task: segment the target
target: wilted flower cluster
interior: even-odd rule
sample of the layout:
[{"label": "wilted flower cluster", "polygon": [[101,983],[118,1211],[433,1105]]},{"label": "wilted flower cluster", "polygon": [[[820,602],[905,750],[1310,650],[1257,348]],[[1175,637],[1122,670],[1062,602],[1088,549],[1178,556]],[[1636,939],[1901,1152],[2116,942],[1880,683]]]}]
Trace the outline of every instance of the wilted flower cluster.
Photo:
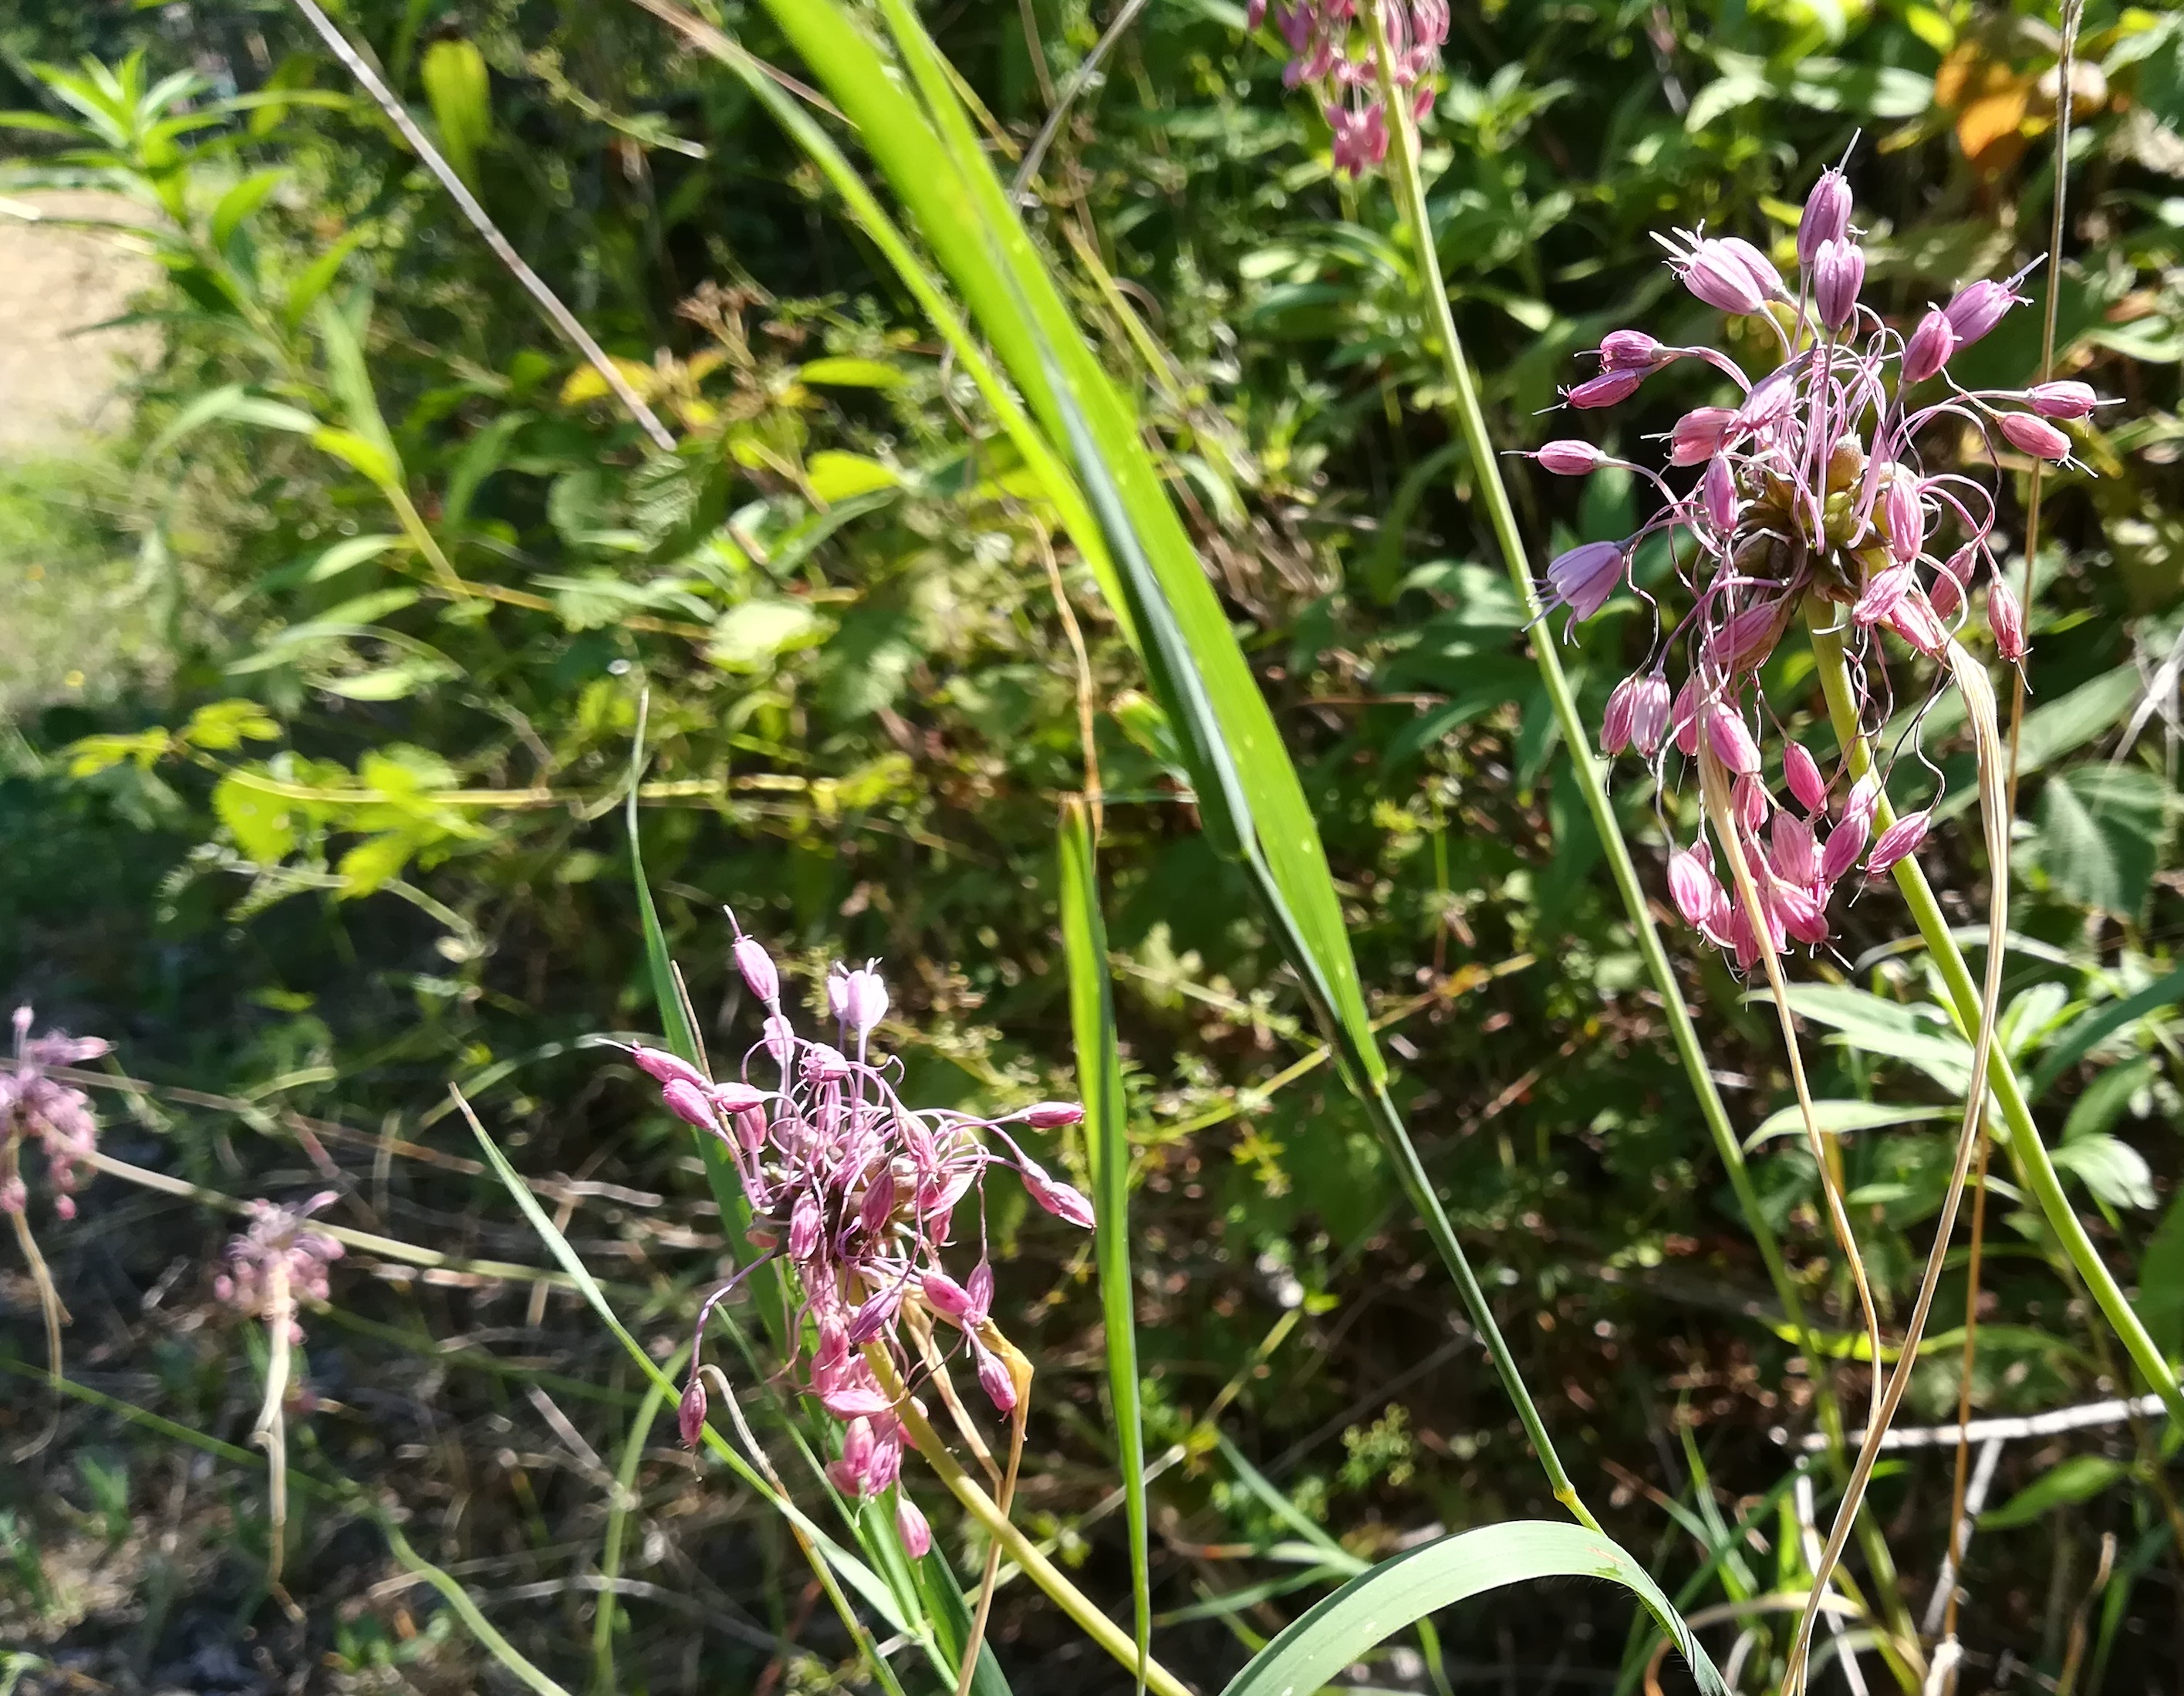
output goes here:
[{"label": "wilted flower cluster", "polygon": [[[1387,110],[1380,92],[1376,57],[1357,0],[1276,0],[1271,14],[1292,55],[1284,75],[1287,86],[1312,86],[1319,95],[1333,137],[1334,165],[1356,178],[1384,162],[1390,137]],[[1451,13],[1447,0],[1379,0],[1390,51],[1390,82],[1412,102],[1414,122],[1431,109],[1434,96],[1428,79],[1436,68],[1449,31]],[[1250,0],[1246,20],[1256,31],[1268,15],[1268,0]]]},{"label": "wilted flower cluster", "polygon": [[20,1149],[34,1138],[42,1146],[53,1196],[54,1211],[63,1221],[75,1218],[74,1191],[81,1183],[84,1161],[96,1148],[99,1128],[87,1097],[81,1090],[46,1076],[46,1068],[75,1065],[106,1055],[111,1047],[104,1039],[72,1037],[55,1031],[31,1037],[32,1010],[25,1005],[14,1013],[14,1056],[13,1068],[0,1075],[0,1146],[6,1153],[0,1163],[0,1213],[22,1213],[27,1203],[27,1190],[20,1171]]},{"label": "wilted flower cluster", "polygon": [[[924,1344],[936,1317],[961,1332],[985,1394],[1003,1414],[1015,1410],[1024,1387],[1018,1356],[991,1318],[994,1278],[985,1252],[982,1207],[977,1264],[961,1282],[943,1267],[958,1208],[994,1165],[1011,1166],[1041,1208],[1082,1228],[1094,1224],[1089,1201],[1028,1156],[1004,1127],[1060,1128],[1079,1121],[1081,1107],[1046,1102],[992,1120],[950,1109],[910,1109],[899,1096],[900,1060],[875,1058],[868,1045],[889,1001],[876,965],[833,968],[826,985],[837,1038],[832,1045],[799,1036],[782,1004],[779,973],[761,944],[738,932],[733,956],[744,982],[766,1011],[760,1040],[745,1054],[737,1081],[716,1082],[671,1052],[640,1046],[629,1051],[675,1115],[719,1138],[735,1163],[755,1217],[748,1238],[760,1255],[709,1296],[700,1310],[680,1421],[685,1442],[696,1442],[708,1406],[699,1365],[704,1329],[712,1308],[758,1265],[784,1258],[794,1274],[805,1309],[790,1334],[802,1336],[807,1321],[817,1337],[804,1370],[810,1392],[845,1426],[841,1453],[829,1470],[838,1486],[854,1497],[877,1496],[897,1481],[904,1448],[904,1426],[866,1350],[883,1350],[898,1384],[909,1386],[924,1376]],[[905,1494],[896,1508],[905,1544],[922,1554],[930,1531]],[[755,1061],[773,1088],[752,1081]],[[907,1319],[916,1349],[901,1336]]]},{"label": "wilted flower cluster", "polygon": [[[316,1193],[299,1207],[286,1207],[260,1200],[249,1202],[250,1223],[245,1231],[231,1239],[226,1250],[227,1270],[214,1279],[215,1297],[248,1318],[279,1318],[284,1310],[289,1341],[300,1343],[304,1335],[293,1306],[298,1297],[323,1303],[329,1298],[328,1265],[343,1255],[343,1245],[323,1232],[307,1229],[306,1221],[338,1198],[335,1191]],[[285,1286],[286,1294],[276,1297],[276,1286]]]},{"label": "wilted flower cluster", "polygon": [[[1785,738],[1770,761],[1772,716],[1758,686],[1759,672],[1800,611],[1825,604],[1844,631],[1863,725],[1877,729],[1891,704],[1879,632],[1890,631],[1917,655],[1941,659],[1966,619],[1971,591],[1985,583],[1987,622],[2002,658],[2015,663],[2026,653],[2023,613],[1996,562],[1994,494],[1971,477],[1921,468],[1920,432],[1947,420],[2051,464],[2068,460],[2072,445],[2056,421],[2086,418],[2099,402],[2083,382],[2048,382],[2023,391],[1965,391],[1948,378],[1949,361],[2024,300],[2016,277],[1972,282],[1903,335],[1861,300],[1866,260],[1852,225],[1852,194],[1840,170],[1829,170],[1811,192],[1796,238],[1798,271],[1794,292],[1764,252],[1744,241],[1679,232],[1669,261],[1693,295],[1730,315],[1763,318],[1780,361],[1755,379],[1719,349],[1669,346],[1639,331],[1616,331],[1601,344],[1599,373],[1566,392],[1571,406],[1593,410],[1622,402],[1652,373],[1680,358],[1706,360],[1736,385],[1737,400],[1689,411],[1668,435],[1669,467],[1696,472],[1687,488],[1574,438],[1548,443],[1534,455],[1548,471],[1571,476],[1623,464],[1659,492],[1659,507],[1633,536],[1569,549],[1548,567],[1548,603],[1586,620],[1626,584],[1640,544],[1663,536],[1691,604],[1680,622],[1664,629],[1658,605],[1652,656],[1611,694],[1601,732],[1607,751],[1696,757],[1702,738],[1732,779],[1733,828],[1757,885],[1770,946],[1825,942],[1833,890],[1858,867],[1875,874],[1918,850],[1929,814],[1912,813],[1871,840],[1881,782],[1827,777],[1805,748]],[[1673,856],[1670,886],[1680,914],[1748,969],[1760,960],[1763,941],[1741,903],[1725,892],[1704,840]],[[1769,766],[1778,769],[1788,804],[1779,801]]]}]

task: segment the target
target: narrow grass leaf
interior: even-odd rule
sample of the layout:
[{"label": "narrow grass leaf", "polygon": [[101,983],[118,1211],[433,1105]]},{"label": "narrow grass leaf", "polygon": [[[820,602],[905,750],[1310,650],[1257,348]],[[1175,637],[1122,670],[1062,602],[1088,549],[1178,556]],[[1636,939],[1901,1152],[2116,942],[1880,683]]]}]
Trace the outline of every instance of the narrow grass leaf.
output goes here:
[{"label": "narrow grass leaf", "polygon": [[400,1564],[422,1578],[442,1595],[476,1640],[510,1674],[540,1696],[571,1696],[568,1692],[525,1657],[492,1625],[462,1585],[449,1575],[417,1554],[391,1520],[381,1517],[377,1521],[391,1551]]},{"label": "narrow grass leaf", "polygon": [[1727,1687],[1683,1617],[1630,1555],[1599,1533],[1558,1522],[1514,1521],[1462,1533],[1401,1554],[1346,1584],[1286,1628],[1226,1687],[1225,1696],[1297,1696],[1318,1690],[1396,1632],[1457,1602],[1513,1584],[1544,1579],[1590,1576],[1607,1579],[1630,1589],[1674,1642],[1706,1696],[1727,1696]]},{"label": "narrow grass leaf", "polygon": [[1144,1430],[1140,1407],[1128,1219],[1130,1148],[1103,916],[1100,907],[1095,845],[1085,805],[1073,797],[1062,809],[1058,847],[1061,918],[1068,974],[1073,1034],[1095,1213],[1095,1243],[1118,1464],[1125,1494],[1139,1691],[1144,1689],[1144,1660],[1149,1651],[1151,1615]]}]

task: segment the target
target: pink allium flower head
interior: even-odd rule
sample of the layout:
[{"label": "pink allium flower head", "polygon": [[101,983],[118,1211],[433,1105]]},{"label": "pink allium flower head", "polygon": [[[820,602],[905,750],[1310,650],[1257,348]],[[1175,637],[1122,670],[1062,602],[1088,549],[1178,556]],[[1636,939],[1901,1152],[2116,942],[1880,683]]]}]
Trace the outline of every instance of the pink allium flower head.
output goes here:
[{"label": "pink allium flower head", "polygon": [[[48,1074],[50,1068],[73,1067],[108,1054],[112,1046],[101,1038],[73,1037],[55,1030],[32,1036],[33,1011],[25,1005],[14,1013],[14,1058],[12,1068],[0,1068],[0,1147],[9,1151],[11,1168],[22,1146],[34,1142],[42,1149],[55,1213],[64,1221],[75,1218],[76,1208],[72,1192],[81,1186],[90,1158],[96,1152],[101,1128],[85,1091]],[[13,1172],[0,1182],[0,1213],[21,1214],[27,1204],[27,1186]]]},{"label": "pink allium flower head", "polygon": [[1553,474],[1565,476],[1585,475],[1607,463],[1609,457],[1591,444],[1574,439],[1559,439],[1545,444],[1531,456],[1546,470]]},{"label": "pink allium flower head", "polygon": [[307,1228],[307,1220],[339,1198],[334,1191],[320,1191],[297,1207],[282,1207],[260,1200],[248,1203],[250,1222],[246,1230],[231,1240],[226,1252],[226,1272],[215,1286],[222,1299],[246,1317],[278,1318],[281,1305],[276,1298],[276,1282],[285,1282],[288,1293],[287,1327],[292,1342],[301,1342],[303,1333],[294,1305],[298,1301],[326,1302],[330,1295],[327,1267],[343,1256],[343,1245],[328,1235]]},{"label": "pink allium flower head", "polygon": [[932,1548],[932,1532],[927,1518],[906,1493],[899,1492],[896,1506],[896,1520],[898,1531],[905,1551],[912,1559],[922,1559]]},{"label": "pink allium flower head", "polygon": [[2014,593],[1998,576],[1989,588],[1988,616],[2000,658],[2013,664],[2023,661],[2027,650],[2022,610]]},{"label": "pink allium flower head", "polygon": [[1852,319],[1864,277],[1865,259],[1861,248],[1852,241],[1836,239],[1822,243],[1813,264],[1815,305],[1823,326],[1831,332],[1841,332]]},{"label": "pink allium flower head", "polygon": [[2016,293],[2016,287],[2031,266],[2003,282],[1983,279],[1961,288],[1944,309],[1959,349],[1975,342],[1991,332],[2013,306],[2028,303],[2029,297]]},{"label": "pink allium flower head", "polygon": [[[1312,86],[1318,91],[1332,134],[1334,162],[1337,169],[1358,176],[1384,161],[1389,140],[1388,114],[1380,97],[1379,70],[1357,0],[1294,0],[1271,11],[1290,54],[1283,78],[1287,87]],[[1429,80],[1437,68],[1451,23],[1447,0],[1390,0],[1380,14],[1388,34],[1390,78],[1417,121],[1433,109],[1433,92]],[[1251,0],[1246,22],[1254,31],[1269,13],[1264,0]]]},{"label": "pink allium flower head", "polygon": [[1738,416],[1733,409],[1710,406],[1697,409],[1682,416],[1672,429],[1670,464],[1680,466],[1695,465],[1711,459],[1719,451],[1729,430]]},{"label": "pink allium flower head", "polygon": [[1927,311],[1907,342],[1901,365],[1901,379],[1906,385],[1924,382],[1939,373],[1946,365],[1958,345],[1958,335],[1947,312],[1936,307]]},{"label": "pink allium flower head", "polygon": [[2036,412],[2050,420],[2078,420],[2088,416],[2101,402],[2091,385],[2077,381],[2053,381],[2036,385],[2027,392],[2027,399]]},{"label": "pink allium flower head", "polygon": [[1615,405],[1635,392],[1646,373],[1643,371],[1626,368],[1607,370],[1564,391],[1568,404],[1582,410]]},{"label": "pink allium flower head", "polygon": [[1613,332],[1604,338],[1598,352],[1603,371],[1636,371],[1645,374],[1655,369],[1672,355],[1659,340],[1641,331],[1624,329]]},{"label": "pink allium flower head", "polygon": [[1924,810],[1900,817],[1875,842],[1866,862],[1869,874],[1878,875],[1917,851],[1925,840],[1930,823],[1930,813]]},{"label": "pink allium flower head", "polygon": [[1848,233],[1853,198],[1842,171],[1831,168],[1824,171],[1810,192],[1802,212],[1797,238],[1797,256],[1801,265],[1812,266],[1822,245],[1829,241],[1841,242]]},{"label": "pink allium flower head", "polygon": [[1827,785],[1814,757],[1800,742],[1790,739],[1784,743],[1783,757],[1786,780],[1794,797],[1809,812],[1819,812],[1825,806]]},{"label": "pink allium flower head", "polygon": [[[926,1365],[900,1336],[906,1311],[959,1327],[1006,1378],[1006,1342],[993,1321],[994,1275],[983,1257],[983,1203],[978,1210],[980,1261],[963,1284],[943,1269],[958,1207],[996,1166],[1013,1168],[1039,1206],[1076,1225],[1091,1225],[1090,1202],[1026,1155],[1003,1125],[1059,1129],[1082,1118],[1075,1103],[1045,1101],[998,1119],[951,1108],[914,1109],[900,1096],[900,1063],[869,1052],[870,1039],[889,1009],[887,991],[876,962],[827,973],[827,1005],[854,1052],[798,1035],[772,981],[760,1040],[744,1056],[743,1075],[714,1083],[682,1063],[650,1064],[669,1108],[722,1139],[753,1211],[744,1265],[705,1298],[695,1325],[690,1381],[679,1416],[686,1442],[702,1428],[705,1400],[699,1373],[707,1319],[756,1267],[779,1263],[803,1308],[790,1333],[816,1339],[804,1365],[804,1386],[845,1429],[843,1454],[828,1470],[842,1488],[864,1497],[892,1488],[900,1468],[904,1435],[873,1352],[884,1356],[899,1382],[914,1392]],[[738,956],[766,958],[756,942]]]},{"label": "pink allium flower head", "polygon": [[2030,413],[2008,412],[1999,415],[1999,427],[2005,438],[2021,451],[2049,463],[2061,463],[2070,459],[2070,441],[2064,432],[2045,419]]},{"label": "pink allium flower head", "polygon": [[1578,620],[1588,619],[1599,611],[1622,582],[1625,563],[1620,544],[1599,540],[1579,545],[1557,556],[1548,567],[1548,579],[1556,605],[1568,605]]}]

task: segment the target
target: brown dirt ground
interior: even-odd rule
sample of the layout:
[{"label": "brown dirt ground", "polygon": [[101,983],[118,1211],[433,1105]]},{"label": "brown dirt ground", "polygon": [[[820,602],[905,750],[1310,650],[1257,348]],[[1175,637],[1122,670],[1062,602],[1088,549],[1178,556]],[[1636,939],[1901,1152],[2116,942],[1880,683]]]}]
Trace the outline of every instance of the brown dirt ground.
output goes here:
[{"label": "brown dirt ground", "polygon": [[0,197],[0,456],[56,450],[73,438],[117,428],[122,421],[118,382],[131,360],[142,357],[150,342],[142,327],[78,332],[126,311],[130,296],[148,282],[154,269],[122,235],[70,227],[59,220],[100,217],[127,219],[141,215],[121,197],[87,192],[53,192]]}]

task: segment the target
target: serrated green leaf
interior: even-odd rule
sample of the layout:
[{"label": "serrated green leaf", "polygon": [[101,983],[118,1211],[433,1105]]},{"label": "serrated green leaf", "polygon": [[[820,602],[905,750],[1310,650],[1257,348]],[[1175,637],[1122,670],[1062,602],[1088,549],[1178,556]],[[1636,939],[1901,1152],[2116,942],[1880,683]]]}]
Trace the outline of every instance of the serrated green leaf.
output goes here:
[{"label": "serrated green leaf", "polygon": [[290,806],[285,799],[246,784],[231,773],[215,785],[211,800],[215,814],[234,839],[244,857],[259,865],[278,865],[297,845]]},{"label": "serrated green leaf", "polygon": [[207,704],[196,711],[178,734],[181,740],[209,751],[228,751],[238,747],[242,740],[274,740],[281,735],[278,723],[260,704],[243,698]]}]

